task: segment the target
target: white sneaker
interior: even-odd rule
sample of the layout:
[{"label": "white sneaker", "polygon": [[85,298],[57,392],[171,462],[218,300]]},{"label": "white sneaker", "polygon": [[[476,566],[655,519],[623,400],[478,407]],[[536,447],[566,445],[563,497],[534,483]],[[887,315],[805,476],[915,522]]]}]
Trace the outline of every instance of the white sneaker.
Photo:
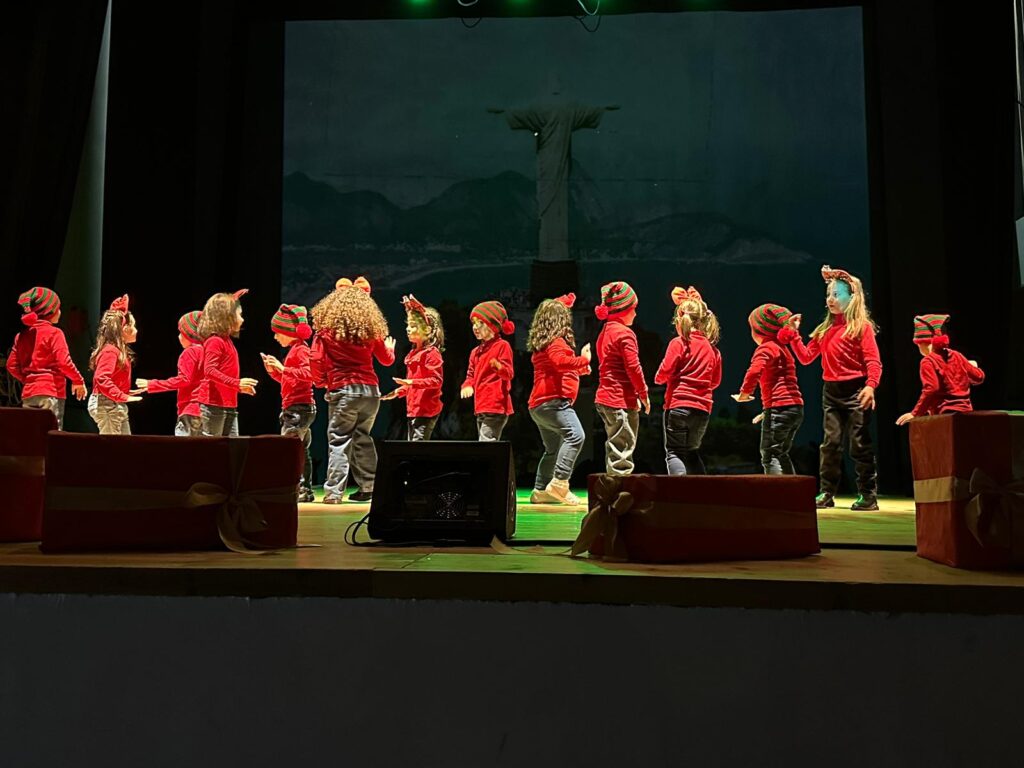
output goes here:
[{"label": "white sneaker", "polygon": [[535,489],[531,492],[530,499],[530,503],[535,504],[549,504],[558,503],[558,499],[554,497],[545,490]]},{"label": "white sneaker", "polygon": [[570,492],[568,481],[564,480],[552,479],[546,487],[545,492],[551,496],[558,503],[574,506],[582,504],[581,500]]}]

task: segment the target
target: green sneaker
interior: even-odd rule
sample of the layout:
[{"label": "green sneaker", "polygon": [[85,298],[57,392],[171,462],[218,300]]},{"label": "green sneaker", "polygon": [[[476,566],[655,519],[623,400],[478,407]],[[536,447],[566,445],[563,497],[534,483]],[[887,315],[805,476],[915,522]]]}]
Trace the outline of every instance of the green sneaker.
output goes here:
[{"label": "green sneaker", "polygon": [[871,496],[866,497],[860,494],[851,506],[851,509],[855,511],[874,511],[879,510],[879,506],[875,497]]},{"label": "green sneaker", "polygon": [[832,508],[835,506],[833,496],[831,493],[821,493],[816,496],[815,503],[817,508]]}]

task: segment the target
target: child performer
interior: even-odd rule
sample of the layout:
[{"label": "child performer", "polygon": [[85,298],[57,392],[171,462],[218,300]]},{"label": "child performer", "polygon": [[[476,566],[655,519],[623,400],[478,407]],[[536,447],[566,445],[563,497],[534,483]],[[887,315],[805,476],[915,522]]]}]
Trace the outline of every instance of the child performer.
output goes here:
[{"label": "child performer", "polygon": [[48,409],[55,414],[59,430],[63,428],[67,386],[65,380],[70,380],[74,396],[79,400],[85,399],[87,395],[84,379],[72,360],[63,331],[57,327],[61,314],[59,297],[54,291],[43,287],[34,287],[20,295],[18,301],[23,310],[22,323],[27,327],[15,337],[13,346],[6,362],[6,370],[22,384],[22,406],[26,408]]},{"label": "child performer", "polygon": [[804,365],[811,364],[820,354],[823,373],[823,415],[824,437],[819,450],[820,484],[816,503],[819,508],[833,507],[841,473],[843,445],[847,442],[856,467],[858,496],[851,508],[855,510],[877,510],[877,467],[870,430],[870,412],[875,406],[874,394],[882,376],[882,366],[875,337],[876,330],[868,310],[861,280],[843,270],[825,265],[821,272],[826,285],[826,306],[829,314],[812,332],[808,343],[804,345],[799,334],[801,315],[793,315],[788,326],[778,334],[779,343],[790,344],[797,359]]},{"label": "child performer", "polygon": [[595,316],[605,323],[597,339],[596,349],[599,365],[599,381],[595,397],[596,409],[601,417],[606,431],[606,470],[607,474],[630,475],[634,468],[633,456],[637,443],[640,405],[648,415],[650,411],[649,394],[639,359],[636,335],[631,329],[637,313],[638,299],[634,291],[628,283],[618,281],[607,284],[601,288],[601,303],[595,307]]},{"label": "child performer", "polygon": [[769,475],[796,474],[789,454],[797,431],[803,420],[803,400],[797,380],[795,359],[787,347],[779,343],[777,336],[793,313],[786,308],[775,304],[762,304],[752,311],[748,318],[753,340],[757,346],[738,394],[732,397],[739,402],[752,401],[755,388],[760,385],[762,407],[760,452],[764,473]]},{"label": "child performer", "polygon": [[231,339],[238,337],[244,322],[240,300],[248,289],[244,289],[231,293],[218,293],[209,298],[202,311],[199,326],[199,335],[203,340],[203,378],[197,390],[196,399],[200,406],[202,436],[233,436],[238,434],[237,424],[238,414],[237,409],[238,393],[254,395],[257,380],[252,378],[239,378],[240,370],[238,351]]},{"label": "child performer", "polygon": [[515,329],[514,323],[510,321],[503,305],[497,301],[485,301],[472,308],[470,315],[473,334],[480,343],[470,353],[467,374],[460,391],[461,399],[473,398],[479,441],[498,441],[513,409],[510,392],[514,371],[511,345],[499,336],[512,334]]},{"label": "child performer", "polygon": [[404,359],[407,369],[407,378],[393,378],[400,386],[381,399],[388,400],[400,397],[407,398],[408,440],[413,441],[429,440],[442,409],[441,392],[443,381],[443,364],[444,332],[440,315],[435,308],[426,307],[410,294],[402,299],[406,312],[408,338],[413,346]]},{"label": "child performer", "polygon": [[969,361],[960,353],[949,348],[949,338],[946,332],[949,316],[945,314],[927,314],[914,317],[914,341],[922,357],[919,370],[922,386],[920,398],[911,412],[901,415],[896,423],[902,425],[919,416],[958,412],[971,412],[970,387],[982,383],[985,377],[983,372],[974,361]]},{"label": "child performer", "polygon": [[591,351],[589,343],[583,347],[579,356],[574,353],[575,340],[572,328],[570,309],[576,300],[572,293],[553,299],[543,300],[536,311],[528,334],[527,349],[531,352],[534,371],[533,388],[528,402],[530,415],[537,426],[544,446],[544,451],[538,463],[531,503],[560,503],[577,506],[582,501],[569,491],[569,480],[585,439],[583,428],[572,406],[578,393],[580,374],[590,374]]},{"label": "child performer", "polygon": [[666,385],[664,404],[664,428],[667,471],[670,475],[706,474],[706,469],[699,451],[710,417],[713,401],[713,392],[721,383],[721,356],[716,346],[720,335],[719,323],[697,290],[691,286],[687,290],[676,286],[671,295],[676,308],[672,319],[678,336],[670,341],[663,360],[655,376],[654,383]]},{"label": "child performer", "polygon": [[281,304],[271,321],[271,329],[277,342],[288,351],[283,363],[273,356],[261,354],[265,369],[270,376],[281,385],[282,410],[279,417],[282,435],[292,435],[298,437],[303,443],[305,454],[304,469],[298,485],[298,501],[305,503],[316,501],[312,489],[312,465],[310,452],[311,436],[311,427],[316,415],[313,393],[313,382],[310,361],[310,348],[306,341],[312,337],[312,330],[308,322],[306,307],[292,304]]},{"label": "child performer", "polygon": [[389,336],[387,324],[378,306],[370,296],[371,286],[364,277],[353,280],[342,278],[337,282],[335,290],[315,305],[312,311],[315,334],[312,346],[311,363],[314,385],[328,389],[326,397],[329,408],[328,431],[329,454],[324,503],[333,504],[341,503],[350,470],[360,488],[349,496],[350,501],[366,501],[372,497],[377,457],[370,433],[380,404],[378,381],[373,365],[374,358],[387,367],[394,362],[395,340]]},{"label": "child performer", "polygon": [[192,311],[182,316],[178,322],[178,340],[183,350],[178,359],[176,376],[166,379],[136,379],[136,386],[150,393],[177,391],[177,420],[174,430],[175,436],[196,437],[202,435],[202,428],[199,403],[196,398],[199,385],[203,377],[203,344],[199,335],[200,311]]},{"label": "child performer", "polygon": [[131,435],[127,403],[141,400],[137,395],[140,390],[131,390],[131,367],[134,354],[129,346],[137,339],[137,331],[133,315],[129,311],[128,295],[124,295],[111,303],[110,307],[101,317],[95,346],[89,360],[89,368],[93,370],[93,391],[88,400],[88,412],[98,427],[101,435]]}]

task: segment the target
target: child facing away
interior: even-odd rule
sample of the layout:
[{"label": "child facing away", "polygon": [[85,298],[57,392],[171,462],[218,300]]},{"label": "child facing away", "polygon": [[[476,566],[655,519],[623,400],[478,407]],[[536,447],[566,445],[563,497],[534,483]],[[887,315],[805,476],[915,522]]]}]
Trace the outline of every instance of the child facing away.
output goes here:
[{"label": "child facing away", "polygon": [[267,374],[280,384],[282,404],[279,420],[282,435],[296,437],[302,441],[305,455],[303,471],[298,483],[298,501],[305,503],[316,501],[312,490],[311,427],[316,415],[313,393],[313,381],[311,367],[311,351],[307,341],[312,337],[312,330],[308,322],[306,306],[282,303],[271,319],[270,327],[276,341],[288,350],[283,363],[273,356],[260,353]]},{"label": "child facing away", "polygon": [[499,301],[480,302],[471,311],[470,315],[473,335],[480,342],[470,353],[466,377],[460,390],[461,399],[473,398],[478,436],[478,441],[499,441],[513,409],[511,395],[511,385],[514,375],[512,347],[501,335],[509,336],[514,333],[515,325],[508,317],[506,309]]},{"label": "child facing away", "polygon": [[790,350],[779,342],[777,336],[792,315],[791,310],[776,304],[762,304],[753,310],[748,318],[752,339],[757,346],[739,391],[733,398],[739,402],[752,401],[754,391],[759,385],[762,404],[760,451],[763,470],[767,475],[796,474],[789,454],[795,437],[803,419],[803,401],[796,375],[796,363]]},{"label": "child facing away", "polygon": [[138,393],[143,390],[131,390],[131,370],[134,353],[129,346],[138,338],[134,316],[130,313],[128,296],[124,295],[111,303],[110,307],[101,317],[95,345],[89,360],[89,367],[93,372],[93,390],[88,401],[88,413],[96,424],[101,435],[131,435],[127,403],[139,401]]},{"label": "child facing away", "polygon": [[921,394],[912,411],[901,415],[896,422],[900,426],[920,416],[948,413],[964,413],[973,411],[970,395],[970,387],[984,383],[985,375],[976,362],[967,360],[965,356],[949,347],[949,337],[946,329],[950,318],[949,314],[925,314],[914,317],[914,333],[913,340],[922,356],[919,368],[921,384]]},{"label": "child facing away", "polygon": [[203,346],[199,331],[199,325],[202,313],[198,311],[191,311],[180,318],[177,324],[179,344],[183,347],[177,363],[177,375],[167,379],[136,379],[136,386],[148,393],[156,393],[172,391],[177,392],[177,419],[173,435],[183,437],[195,437],[203,435],[197,391],[203,377]]},{"label": "child facing away", "polygon": [[631,327],[637,315],[638,299],[636,293],[627,282],[617,281],[601,287],[601,303],[595,307],[595,314],[604,324],[596,343],[599,377],[595,399],[596,409],[602,420],[606,433],[605,458],[607,474],[630,475],[634,468],[633,455],[637,445],[640,407],[650,414],[650,398],[640,361],[636,336]]},{"label": "child facing away", "polygon": [[18,302],[23,312],[21,319],[26,328],[15,336],[14,342],[5,367],[12,377],[22,384],[22,407],[51,410],[57,421],[58,429],[62,429],[66,403],[67,381],[71,382],[72,394],[80,401],[88,396],[84,379],[71,358],[64,332],[56,326],[61,316],[61,304],[57,293],[45,287],[34,287],[20,294]]},{"label": "child facing away", "polygon": [[700,448],[711,414],[714,390],[720,385],[722,372],[721,356],[717,348],[720,332],[718,321],[694,287],[674,288],[671,295],[676,307],[672,322],[678,336],[669,342],[664,358],[655,376],[654,383],[666,385],[664,404],[664,429],[667,472],[671,475],[707,474]]},{"label": "child facing away", "polygon": [[218,293],[208,299],[201,314],[199,325],[199,335],[203,340],[203,378],[198,387],[196,398],[200,408],[202,436],[236,436],[238,432],[238,413],[237,406],[239,393],[253,395],[258,381],[253,378],[241,377],[238,352],[232,340],[238,337],[244,322],[240,300],[248,290],[242,289],[233,293]]},{"label": "child facing away", "polygon": [[412,345],[404,360],[407,369],[406,378],[395,377],[393,381],[400,386],[381,399],[386,400],[403,397],[407,400],[408,441],[424,441],[430,439],[442,409],[441,392],[443,381],[443,368],[444,330],[440,315],[433,307],[426,307],[413,296],[403,296],[402,302],[406,312],[406,330],[408,339]]},{"label": "child facing away", "polygon": [[324,486],[324,503],[341,504],[350,471],[360,489],[349,496],[350,501],[367,501],[372,497],[377,457],[370,433],[380,405],[380,394],[373,359],[388,367],[395,362],[395,340],[388,335],[388,326],[377,304],[371,297],[371,286],[363,276],[352,280],[344,278],[337,281],[335,290],[315,305],[312,311],[314,335],[311,356],[311,369],[315,386],[327,389],[329,450],[327,476]]},{"label": "child facing away", "polygon": [[559,503],[576,506],[582,501],[569,490],[569,480],[585,440],[585,434],[573,406],[578,393],[580,374],[590,374],[591,355],[590,344],[584,345],[579,355],[574,354],[575,341],[570,310],[576,300],[572,293],[542,301],[534,315],[527,340],[527,348],[532,354],[534,381],[528,404],[531,418],[537,426],[543,445],[543,453],[538,463],[531,503]]}]

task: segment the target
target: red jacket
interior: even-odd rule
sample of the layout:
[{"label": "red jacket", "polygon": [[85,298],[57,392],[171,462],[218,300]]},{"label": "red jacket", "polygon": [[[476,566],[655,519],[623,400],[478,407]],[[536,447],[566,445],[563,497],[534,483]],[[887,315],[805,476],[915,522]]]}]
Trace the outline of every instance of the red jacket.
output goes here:
[{"label": "red jacket", "polygon": [[290,346],[283,362],[284,368],[281,373],[274,370],[270,372],[271,377],[281,384],[282,410],[296,404],[313,404],[313,380],[310,361],[311,353],[310,347],[303,340],[296,339]]},{"label": "red jacket", "polygon": [[780,343],[789,344],[799,361],[807,366],[820,355],[823,369],[823,380],[837,382],[866,377],[866,385],[877,389],[882,375],[882,366],[873,328],[870,324],[866,325],[859,338],[848,338],[844,336],[846,321],[842,314],[832,315],[832,324],[820,340],[811,339],[805,346],[798,332],[789,328],[783,328],[778,335]]},{"label": "red jacket", "polygon": [[594,402],[613,408],[633,410],[638,410],[638,401],[649,401],[649,394],[639,359],[637,340],[634,332],[619,320],[610,318],[605,323],[596,343],[596,349],[599,365],[599,380]]},{"label": "red jacket", "polygon": [[[474,387],[474,414],[513,414],[513,408],[510,394],[511,384],[514,374],[512,348],[506,340],[496,337],[481,343],[471,351],[466,378],[461,387]],[[491,366],[491,361],[497,361],[500,365],[497,369]]]},{"label": "red jacket", "polygon": [[970,398],[970,386],[982,383],[985,377],[984,372],[979,368],[970,364],[962,354],[951,349],[947,348],[923,357],[920,363],[920,375],[922,386],[922,391],[919,399],[913,410],[914,416],[930,415],[953,412],[969,412],[973,410]]},{"label": "red jacket", "polygon": [[565,339],[558,337],[543,349],[535,351],[531,356],[534,372],[534,383],[527,406],[532,409],[545,402],[556,399],[567,399],[574,403],[578,393],[580,374],[590,373],[590,363],[585,358],[576,355]]},{"label": "red jacket", "polygon": [[200,404],[225,408],[237,408],[240,380],[240,369],[237,349],[229,337],[216,335],[207,338],[203,344],[203,378],[198,388],[196,398]]},{"label": "red jacket", "polygon": [[177,415],[200,416],[199,403],[196,399],[198,389],[203,377],[203,346],[199,344],[193,344],[182,350],[177,363],[177,375],[168,379],[160,380],[150,379],[148,385],[148,393],[156,393],[170,391],[177,391]]},{"label": "red jacket", "polygon": [[70,379],[72,385],[84,385],[84,380],[71,358],[63,331],[48,321],[38,319],[35,323],[16,335],[11,352],[7,359],[6,368],[13,377],[23,384],[22,399],[37,396],[66,398],[67,386],[65,379]]},{"label": "red jacket", "polygon": [[711,412],[713,401],[713,392],[721,382],[721,356],[717,348],[710,343],[700,331],[692,331],[689,342],[678,336],[670,341],[664,358],[655,376],[655,383],[667,385],[663,409],[688,408]]},{"label": "red jacket", "polygon": [[378,379],[373,366],[374,356],[383,366],[389,366],[395,362],[394,351],[387,348],[382,340],[376,340],[367,344],[361,344],[337,339],[331,331],[318,333],[313,339],[311,358],[311,370],[315,386],[332,390],[338,389],[350,384],[378,385]]},{"label": "red jacket", "polygon": [[96,359],[95,367],[93,375],[93,392],[103,395],[115,402],[122,403],[127,402],[131,385],[131,360],[126,358],[123,365],[119,362],[119,351],[117,347],[111,344],[106,344],[100,351]]},{"label": "red jacket", "polygon": [[751,362],[740,389],[741,394],[753,394],[755,388],[760,384],[762,407],[766,408],[803,405],[803,399],[799,387],[796,374],[796,365],[792,353],[775,339],[769,339],[759,345],[753,354]]},{"label": "red jacket", "polygon": [[435,346],[411,349],[404,359],[407,369],[407,377],[412,383],[407,387],[399,390],[399,397],[407,397],[407,416],[411,418],[436,416],[442,411],[441,390],[443,382],[443,361],[441,353]]}]

